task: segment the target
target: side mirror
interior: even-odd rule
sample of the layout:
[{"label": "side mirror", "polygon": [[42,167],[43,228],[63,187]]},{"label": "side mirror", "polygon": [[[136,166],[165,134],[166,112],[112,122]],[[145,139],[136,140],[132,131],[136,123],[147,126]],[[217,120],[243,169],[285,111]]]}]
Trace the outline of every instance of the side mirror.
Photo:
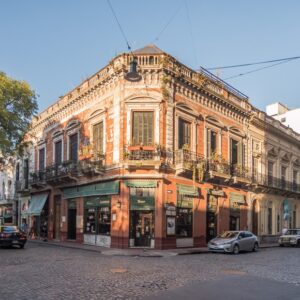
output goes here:
[{"label": "side mirror", "polygon": [[239,240],[243,238],[240,234],[238,237]]}]

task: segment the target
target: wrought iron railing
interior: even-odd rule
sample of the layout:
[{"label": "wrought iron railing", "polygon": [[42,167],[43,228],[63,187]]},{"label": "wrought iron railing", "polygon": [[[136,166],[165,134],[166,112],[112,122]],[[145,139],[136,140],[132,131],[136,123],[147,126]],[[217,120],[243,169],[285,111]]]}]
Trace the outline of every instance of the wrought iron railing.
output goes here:
[{"label": "wrought iron railing", "polygon": [[148,160],[156,160],[160,159],[161,153],[161,152],[156,149],[150,150],[138,149],[140,150],[129,150],[126,152],[124,156],[125,160],[130,160],[134,161],[143,160],[141,161]]},{"label": "wrought iron railing", "polygon": [[20,193],[24,191],[28,191],[29,187],[29,180],[27,179],[23,179],[25,180],[19,180],[15,181],[15,191],[18,193]]},{"label": "wrought iron railing", "polygon": [[282,178],[274,177],[274,176],[257,173],[252,176],[252,180],[254,183],[272,188],[288,191],[298,193],[300,193],[300,184],[299,184],[294,181],[289,181],[285,180]]},{"label": "wrought iron railing", "polygon": [[50,181],[54,179],[63,177],[76,173],[78,168],[78,164],[76,161],[68,160],[63,162],[59,164],[53,164],[47,167],[46,166],[45,175],[45,179],[46,181]]},{"label": "wrought iron railing", "polygon": [[32,172],[30,175],[30,177],[29,183],[32,187],[32,185],[41,184],[45,183],[45,170],[39,170],[35,172]]},{"label": "wrought iron railing", "polygon": [[181,164],[185,169],[191,169],[196,167],[206,169],[207,165],[206,166],[206,161],[204,158],[204,156],[188,150],[182,149],[175,151],[174,156],[175,161],[175,165]]}]

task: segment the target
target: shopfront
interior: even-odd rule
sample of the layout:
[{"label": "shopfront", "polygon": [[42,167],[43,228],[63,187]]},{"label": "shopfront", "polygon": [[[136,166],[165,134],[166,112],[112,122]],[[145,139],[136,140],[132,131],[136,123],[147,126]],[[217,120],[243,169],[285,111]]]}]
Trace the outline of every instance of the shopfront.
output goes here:
[{"label": "shopfront", "polygon": [[192,186],[177,184],[177,194],[176,217],[176,247],[193,247],[194,244],[193,239],[193,207],[195,198],[199,198],[199,192],[198,188]]},{"label": "shopfront", "polygon": [[230,211],[229,228],[230,230],[234,230],[238,231],[241,230],[241,223],[240,225],[241,217],[241,211],[240,207],[241,205],[245,205],[245,197],[244,195],[232,192],[231,191],[229,200],[230,202]]},{"label": "shopfront", "polygon": [[130,213],[130,225],[129,235],[130,233],[129,246],[132,247],[149,247],[154,248],[155,216],[155,195],[156,191],[157,183],[156,181],[129,181],[125,183],[129,189]]},{"label": "shopfront", "polygon": [[207,189],[207,199],[206,220],[206,238],[207,242],[216,237],[218,232],[218,197],[222,197],[226,196],[223,190],[211,189]]},{"label": "shopfront", "polygon": [[11,204],[7,204],[5,205],[1,205],[0,208],[0,225],[12,225],[13,223],[13,205]]},{"label": "shopfront", "polygon": [[95,196],[84,198],[84,242],[87,244],[97,244],[95,245],[110,247],[111,241],[110,235],[111,231],[111,196]]},{"label": "shopfront", "polygon": [[96,245],[106,247],[110,247],[111,243],[111,201],[112,195],[116,195],[119,194],[119,181],[110,181],[75,187],[67,188],[63,189],[63,196],[66,201],[67,199],[68,207],[68,226],[67,235],[69,239],[73,236],[73,239],[79,240],[83,234],[83,243],[85,244]]},{"label": "shopfront", "polygon": [[40,194],[36,194],[31,196],[30,201],[28,208],[27,213],[29,220],[29,237],[35,239],[33,238],[40,237],[47,237],[48,217],[49,210],[48,205],[48,193],[42,193]]}]

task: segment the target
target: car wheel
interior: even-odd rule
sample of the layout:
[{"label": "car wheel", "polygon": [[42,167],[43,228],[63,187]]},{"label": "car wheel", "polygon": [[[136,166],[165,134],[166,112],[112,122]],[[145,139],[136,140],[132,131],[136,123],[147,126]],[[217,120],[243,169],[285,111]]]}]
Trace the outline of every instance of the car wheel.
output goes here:
[{"label": "car wheel", "polygon": [[19,245],[20,249],[23,249],[24,248],[24,244],[20,244],[22,245]]},{"label": "car wheel", "polygon": [[236,255],[237,254],[239,254],[239,246],[238,245],[234,245],[232,253]]},{"label": "car wheel", "polygon": [[258,243],[255,243],[253,248],[253,252],[257,252],[259,248],[259,247]]},{"label": "car wheel", "polygon": [[279,244],[280,247],[284,247],[284,244]]},{"label": "car wheel", "polygon": [[297,247],[300,248],[300,240],[298,240],[297,243]]}]

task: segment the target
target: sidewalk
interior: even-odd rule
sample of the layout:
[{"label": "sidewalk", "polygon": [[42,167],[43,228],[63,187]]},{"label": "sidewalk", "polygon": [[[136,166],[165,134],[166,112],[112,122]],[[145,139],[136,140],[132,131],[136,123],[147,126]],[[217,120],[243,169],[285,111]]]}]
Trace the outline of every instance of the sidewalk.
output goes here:
[{"label": "sidewalk", "polygon": [[[50,246],[67,248],[97,252],[103,255],[112,256],[118,256],[141,257],[167,257],[179,255],[183,255],[200,254],[209,253],[207,247],[191,248],[186,248],[163,250],[151,249],[135,248],[125,249],[109,248],[97,246],[89,245],[79,244],[75,242],[63,242],[49,241],[45,242],[42,240],[28,240],[28,243],[37,244],[41,246]],[[268,244],[261,244],[259,248],[265,248],[278,247],[278,244],[274,243],[270,243]]]}]

